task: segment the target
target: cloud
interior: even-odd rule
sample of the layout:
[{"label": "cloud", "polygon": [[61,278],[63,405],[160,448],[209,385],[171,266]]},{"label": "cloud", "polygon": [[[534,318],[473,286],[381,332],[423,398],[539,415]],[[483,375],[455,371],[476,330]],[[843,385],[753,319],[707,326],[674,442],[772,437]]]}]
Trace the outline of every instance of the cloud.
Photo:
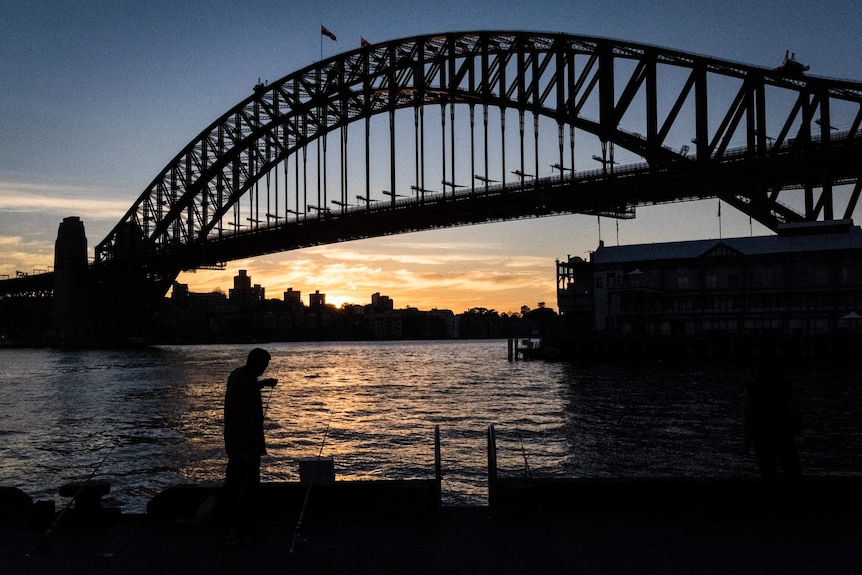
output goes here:
[{"label": "cloud", "polygon": [[19,236],[0,236],[0,276],[14,277],[18,270],[29,273],[37,271],[44,271],[53,266],[53,245],[46,242],[29,242],[24,240]]},{"label": "cloud", "polygon": [[[369,243],[366,249],[356,245],[345,249],[343,244],[316,247],[303,251],[304,255],[342,262],[361,262],[378,264],[383,267],[390,263],[402,266],[424,266],[466,268],[491,267],[548,269],[550,261],[544,257],[514,254],[498,251],[493,243],[416,243],[394,242],[384,245]],[[297,260],[284,260],[285,265],[296,266]]]},{"label": "cloud", "polygon": [[424,290],[430,285],[438,289],[457,290],[487,293],[518,289],[542,289],[546,287],[547,279],[543,276],[532,273],[513,274],[505,272],[490,270],[480,270],[440,274],[424,274],[405,269],[397,271],[394,277],[398,279],[398,286],[403,289]]},{"label": "cloud", "polygon": [[128,198],[120,199],[106,199],[92,196],[107,193],[104,188],[57,184],[28,183],[8,181],[0,181],[0,210],[12,212],[25,212],[58,213],[64,216],[73,213],[85,215],[89,219],[104,219],[119,220],[132,204]]},{"label": "cloud", "polygon": [[489,251],[506,250],[510,247],[504,244],[490,241],[486,242],[466,242],[461,240],[448,242],[431,242],[421,241],[391,240],[387,238],[380,241],[386,241],[387,247],[398,251],[415,250],[465,252],[477,250]]},{"label": "cloud", "polygon": [[518,268],[530,268],[541,269],[550,268],[549,264],[554,262],[549,262],[548,258],[543,257],[519,255],[520,256],[509,257],[505,258],[505,262],[503,265],[507,268],[517,269]]},{"label": "cloud", "polygon": [[382,246],[376,245],[369,249],[363,249],[359,247],[346,248],[338,245],[324,246],[308,249],[307,253],[317,255],[327,259],[343,261],[390,262],[406,265],[417,265],[438,266],[462,262],[468,262],[476,259],[476,253],[480,250],[485,250],[488,246],[478,245],[471,247],[458,246],[459,253],[446,253],[446,251],[456,249],[456,246],[444,246],[440,244],[398,244]]}]

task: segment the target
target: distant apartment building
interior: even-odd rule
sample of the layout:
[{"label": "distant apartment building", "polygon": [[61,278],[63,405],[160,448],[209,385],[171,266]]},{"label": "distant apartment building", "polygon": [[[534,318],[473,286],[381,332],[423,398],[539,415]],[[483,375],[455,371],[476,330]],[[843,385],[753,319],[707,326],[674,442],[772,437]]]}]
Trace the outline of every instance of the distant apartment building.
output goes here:
[{"label": "distant apartment building", "polygon": [[460,338],[460,326],[459,317],[455,315],[453,311],[446,309],[440,309],[434,308],[429,312],[432,317],[437,319],[442,323],[443,329],[443,335],[445,338],[452,339]]},{"label": "distant apartment building", "polygon": [[188,284],[178,283],[180,282],[174,282],[172,286],[171,298],[176,300],[177,299],[183,299],[188,298],[190,293]]},{"label": "distant apartment building", "polygon": [[319,309],[325,307],[326,303],[326,298],[325,294],[321,294],[317,289],[314,294],[309,294],[309,307],[312,309]]},{"label": "distant apartment building", "polygon": [[371,303],[368,307],[369,311],[378,312],[390,312],[394,310],[394,301],[388,296],[382,295],[378,292],[371,295]]},{"label": "distant apartment building", "polygon": [[241,305],[255,305],[265,301],[265,288],[259,284],[251,285],[251,277],[247,275],[247,270],[239,270],[238,275],[234,276],[234,287],[229,290],[228,298],[231,303]]},{"label": "distant apartment building", "polygon": [[301,291],[295,290],[293,288],[289,288],[283,292],[283,302],[291,308],[302,308]]},{"label": "distant apartment building", "polygon": [[404,320],[403,316],[400,312],[399,314],[373,314],[366,316],[366,321],[375,339],[391,340],[403,338],[403,324]]},{"label": "distant apartment building", "polygon": [[565,262],[557,262],[558,307],[570,330],[577,335],[643,336],[652,338],[671,337],[815,337],[859,333],[862,308],[862,231],[849,220],[782,225],[774,236],[690,241],[610,247],[601,244],[588,261],[572,256]]}]

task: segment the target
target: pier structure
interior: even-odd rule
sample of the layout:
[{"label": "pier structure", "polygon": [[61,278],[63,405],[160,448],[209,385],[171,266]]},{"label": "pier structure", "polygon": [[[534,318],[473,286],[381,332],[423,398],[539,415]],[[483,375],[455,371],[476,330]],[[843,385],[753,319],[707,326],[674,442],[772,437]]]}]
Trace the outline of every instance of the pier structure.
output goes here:
[{"label": "pier structure", "polygon": [[[34,501],[18,489],[0,489],[0,551],[10,572],[35,573],[128,571],[169,573],[214,572],[252,567],[261,572],[282,571],[287,564],[295,573],[400,573],[421,571],[434,573],[615,572],[691,573],[696,571],[739,572],[756,565],[773,572],[853,572],[862,557],[859,545],[861,504],[858,478],[809,478],[799,485],[782,481],[771,484],[755,479],[566,479],[534,476],[527,471],[497,470],[497,430],[488,427],[488,505],[440,506],[439,433],[435,430],[434,477],[406,480],[265,483],[261,489],[260,539],[226,547],[223,527],[212,513],[217,486],[189,485],[170,487],[153,497],[145,514],[108,513],[91,499],[79,511],[73,506],[58,523],[54,506]],[[89,496],[98,500],[110,487],[96,480]],[[81,484],[60,487],[66,497],[82,495]]]}]

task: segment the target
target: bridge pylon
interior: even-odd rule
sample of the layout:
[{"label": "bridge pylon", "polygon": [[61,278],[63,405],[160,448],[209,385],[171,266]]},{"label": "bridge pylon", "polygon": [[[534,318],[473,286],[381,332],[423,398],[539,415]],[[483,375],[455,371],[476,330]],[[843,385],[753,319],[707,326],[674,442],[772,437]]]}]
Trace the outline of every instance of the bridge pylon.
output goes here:
[{"label": "bridge pylon", "polygon": [[90,311],[93,304],[91,278],[87,262],[87,240],[83,222],[77,217],[71,216],[64,219],[59,226],[57,238],[55,242],[54,273],[54,286],[48,342],[53,345],[66,346],[78,346],[89,345],[93,340],[93,323]]},{"label": "bridge pylon", "polygon": [[114,257],[110,262],[96,262],[92,267],[87,264],[87,242],[83,222],[77,217],[68,217],[60,224],[55,245],[55,262],[53,278],[53,293],[47,343],[58,347],[121,347],[137,345],[148,342],[150,321],[167,290],[180,271],[153,273],[140,230],[130,223],[126,224],[117,244]]}]

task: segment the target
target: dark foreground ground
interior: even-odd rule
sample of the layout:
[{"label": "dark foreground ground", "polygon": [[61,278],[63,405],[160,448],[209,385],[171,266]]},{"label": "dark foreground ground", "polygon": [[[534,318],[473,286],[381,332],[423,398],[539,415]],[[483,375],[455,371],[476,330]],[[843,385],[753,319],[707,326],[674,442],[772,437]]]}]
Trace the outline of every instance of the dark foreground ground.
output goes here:
[{"label": "dark foreground ground", "polygon": [[687,506],[664,510],[651,506],[630,510],[586,505],[580,509],[522,506],[492,513],[489,507],[444,507],[433,513],[379,513],[308,509],[293,555],[289,553],[296,531],[297,513],[270,513],[261,523],[264,541],[227,546],[223,529],[204,524],[185,516],[125,515],[94,525],[59,524],[46,539],[43,531],[7,525],[0,527],[0,574],[107,573],[135,574],[306,573],[442,574],[459,573],[859,573],[862,568],[862,518],[856,505],[821,508],[766,504],[750,508],[723,509],[724,505]]}]

